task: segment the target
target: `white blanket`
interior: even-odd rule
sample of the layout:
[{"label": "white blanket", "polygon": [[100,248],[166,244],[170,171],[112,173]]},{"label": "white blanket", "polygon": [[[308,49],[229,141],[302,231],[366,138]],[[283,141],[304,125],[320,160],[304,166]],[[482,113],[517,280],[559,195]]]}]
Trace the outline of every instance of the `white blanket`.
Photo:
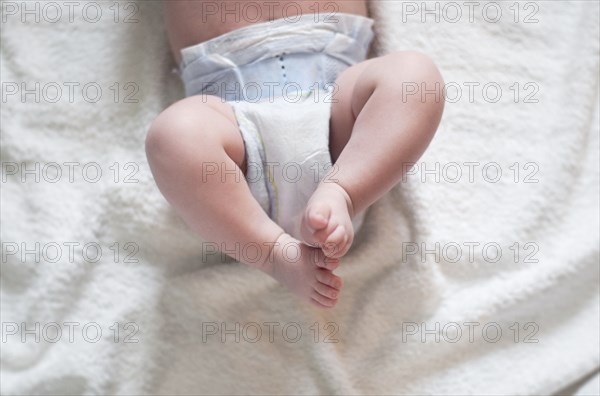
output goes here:
[{"label": "white blanket", "polygon": [[[337,272],[346,282],[337,308],[323,312],[299,301],[273,280],[240,264],[222,260],[180,221],[155,187],[144,155],[144,139],[149,124],[162,109],[182,96],[182,86],[174,73],[163,26],[161,2],[40,2],[36,22],[35,2],[3,2],[1,41],[2,99],[2,157],[1,394],[550,394],[599,368],[599,185],[598,2],[505,2],[441,3],[439,24],[421,2],[379,1],[370,5],[377,35],[375,55],[407,49],[424,51],[437,61],[446,81],[449,101],[435,141],[404,182],[370,209],[363,232]],[[455,3],[463,15],[457,20]]]}]

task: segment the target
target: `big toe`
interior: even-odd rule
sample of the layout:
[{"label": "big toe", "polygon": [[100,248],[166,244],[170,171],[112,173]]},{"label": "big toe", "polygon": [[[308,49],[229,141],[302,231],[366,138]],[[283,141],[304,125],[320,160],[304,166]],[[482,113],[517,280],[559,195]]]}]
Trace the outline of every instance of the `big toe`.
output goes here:
[{"label": "big toe", "polygon": [[327,227],[328,223],[331,213],[331,208],[325,204],[321,204],[315,203],[310,205],[306,212],[306,220],[308,227],[311,232],[315,232],[323,229]]}]

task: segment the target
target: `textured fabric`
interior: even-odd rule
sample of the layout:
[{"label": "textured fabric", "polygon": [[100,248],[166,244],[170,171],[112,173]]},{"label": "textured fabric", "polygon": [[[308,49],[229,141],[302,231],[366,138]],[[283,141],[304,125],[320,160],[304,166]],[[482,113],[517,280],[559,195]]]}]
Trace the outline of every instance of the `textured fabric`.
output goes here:
[{"label": "textured fabric", "polygon": [[[599,113],[599,2],[559,1],[519,2],[519,23],[515,23],[515,2],[482,1],[474,10],[472,23],[466,6],[459,22],[422,20],[420,12],[409,16],[405,5],[420,7],[421,2],[371,1],[377,56],[400,50],[419,50],[433,57],[447,83],[461,88],[462,98],[447,103],[440,129],[416,170],[370,209],[361,233],[336,273],[345,280],[338,306],[326,312],[302,303],[269,276],[240,264],[225,261],[185,226],[158,191],[145,159],[144,140],[150,123],[168,105],[184,96],[163,29],[162,2],[139,0],[135,23],[114,23],[114,1],[100,2],[104,17],[97,24],[83,20],[80,5],[70,23],[68,7],[59,1],[63,17],[60,22],[21,23],[21,15],[2,14],[0,61],[2,83],[61,83],[65,95],[57,102],[8,94],[0,105],[2,172],[0,216],[2,247],[0,305],[1,323],[18,323],[2,332],[0,393],[4,395],[67,394],[177,395],[322,394],[357,395],[549,395],[597,370],[599,363]],[[7,171],[9,162],[33,168],[54,162],[62,165],[63,178],[55,183]],[[64,248],[60,261],[48,260],[46,255],[21,257],[21,242],[30,250],[55,241]],[[38,344],[30,333],[22,343],[24,322],[28,330],[54,322],[62,324],[62,339],[51,343],[52,327]],[[465,166],[460,181],[450,166],[444,178],[422,172],[453,163],[477,162],[471,182]],[[431,331],[455,321],[464,330],[459,342],[437,341]],[[105,92],[97,104],[84,101],[79,88],[96,81]],[[451,254],[422,254],[424,248],[434,251],[436,242],[442,247],[458,242],[464,255],[456,262]],[[482,340],[482,326],[493,321],[503,326],[502,338],[495,343]],[[495,263],[484,260],[481,247],[492,241],[502,245],[504,255]],[[104,174],[95,184],[82,179],[82,165],[94,162],[101,166]],[[504,90],[497,104],[484,100],[480,87],[494,81]],[[483,164],[500,163],[504,174],[496,184],[482,179]],[[92,241],[102,246],[103,257],[95,263],[82,258],[82,246]],[[83,325],[94,322],[104,330],[100,341],[93,343],[82,339]],[[496,5],[502,8],[502,19],[495,23],[485,21],[481,12],[487,5],[490,18]],[[137,103],[125,102],[127,82],[138,84]],[[537,243],[537,254],[531,246],[515,260],[514,244]],[[524,83],[537,83],[536,103],[522,102],[533,90]],[[78,82],[72,103],[63,82]],[[479,322],[473,343],[464,322]],[[65,322],[79,322],[71,343]],[[405,256],[407,243],[417,243],[419,252]],[[471,258],[464,243],[481,243]],[[117,104],[110,88],[117,81],[121,95]],[[77,162],[72,183],[65,162]],[[72,261],[68,256],[68,242],[78,243]],[[19,254],[8,254],[8,243],[18,243]],[[24,3],[32,10],[35,2],[3,2],[1,6]],[[256,333],[253,323],[260,324],[261,338],[253,343]],[[510,166],[519,162],[518,184]],[[479,83],[469,101],[469,83]],[[114,339],[114,322],[120,324],[119,339]],[[536,328],[523,329],[526,322],[538,323]],[[133,11],[121,9],[121,21]],[[537,23],[523,23],[524,17],[536,18]],[[274,323],[272,340],[266,323]],[[303,328],[297,340],[295,323]],[[432,10],[438,2],[423,2]],[[515,321],[520,329],[515,343]],[[96,338],[93,325],[88,338]]]}]

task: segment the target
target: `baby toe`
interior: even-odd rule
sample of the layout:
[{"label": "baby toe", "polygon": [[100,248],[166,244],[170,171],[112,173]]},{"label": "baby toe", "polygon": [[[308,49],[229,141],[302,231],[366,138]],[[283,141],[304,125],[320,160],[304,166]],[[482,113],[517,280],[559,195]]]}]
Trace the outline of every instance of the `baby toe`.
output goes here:
[{"label": "baby toe", "polygon": [[323,296],[334,300],[338,298],[339,296],[340,291],[339,290],[320,282],[316,282],[314,286],[314,288],[317,292]]},{"label": "baby toe", "polygon": [[339,290],[343,287],[343,282],[341,278],[330,271],[325,270],[317,271],[316,276],[317,281],[323,284]]},{"label": "baby toe", "polygon": [[340,260],[337,258],[330,258],[328,257],[324,259],[324,264],[326,265],[322,268],[328,269],[326,270],[332,271],[338,268],[340,264]]},{"label": "baby toe", "polygon": [[326,228],[328,223],[329,218],[331,214],[331,208],[327,205],[315,203],[311,205],[306,211],[306,219],[308,227],[314,232]]},{"label": "baby toe", "polygon": [[334,307],[337,303],[338,299],[332,299],[322,295],[316,291],[313,291],[313,293],[311,297],[311,300],[316,302],[321,305],[321,306],[326,308],[330,308]]}]

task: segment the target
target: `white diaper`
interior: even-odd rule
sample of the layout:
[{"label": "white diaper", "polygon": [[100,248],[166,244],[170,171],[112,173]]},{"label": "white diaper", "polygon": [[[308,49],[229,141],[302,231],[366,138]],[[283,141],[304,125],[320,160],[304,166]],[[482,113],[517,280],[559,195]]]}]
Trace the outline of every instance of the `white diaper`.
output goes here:
[{"label": "white diaper", "polygon": [[[245,145],[247,166],[246,178],[252,193],[270,217],[292,236],[300,239],[300,225],[307,202],[332,165],[329,149],[329,125],[332,90],[315,90],[292,96],[280,96],[271,101],[263,101],[258,103],[240,102],[231,102],[235,112]],[[362,223],[363,212],[352,221],[357,232]],[[336,176],[331,176],[333,182]]]},{"label": "white diaper", "polygon": [[[283,19],[251,25],[217,37],[211,40],[182,50],[181,75],[188,95],[214,95],[231,104],[234,110],[245,146],[248,168],[246,179],[253,195],[273,220],[292,236],[299,238],[301,218],[310,197],[331,166],[329,147],[329,129],[333,87],[337,76],[348,67],[365,59],[373,36],[372,19],[355,15],[340,13],[335,15],[335,22],[324,17],[315,23],[315,15],[305,15],[293,20]],[[360,227],[363,215],[359,214],[353,222],[356,232]]]}]

